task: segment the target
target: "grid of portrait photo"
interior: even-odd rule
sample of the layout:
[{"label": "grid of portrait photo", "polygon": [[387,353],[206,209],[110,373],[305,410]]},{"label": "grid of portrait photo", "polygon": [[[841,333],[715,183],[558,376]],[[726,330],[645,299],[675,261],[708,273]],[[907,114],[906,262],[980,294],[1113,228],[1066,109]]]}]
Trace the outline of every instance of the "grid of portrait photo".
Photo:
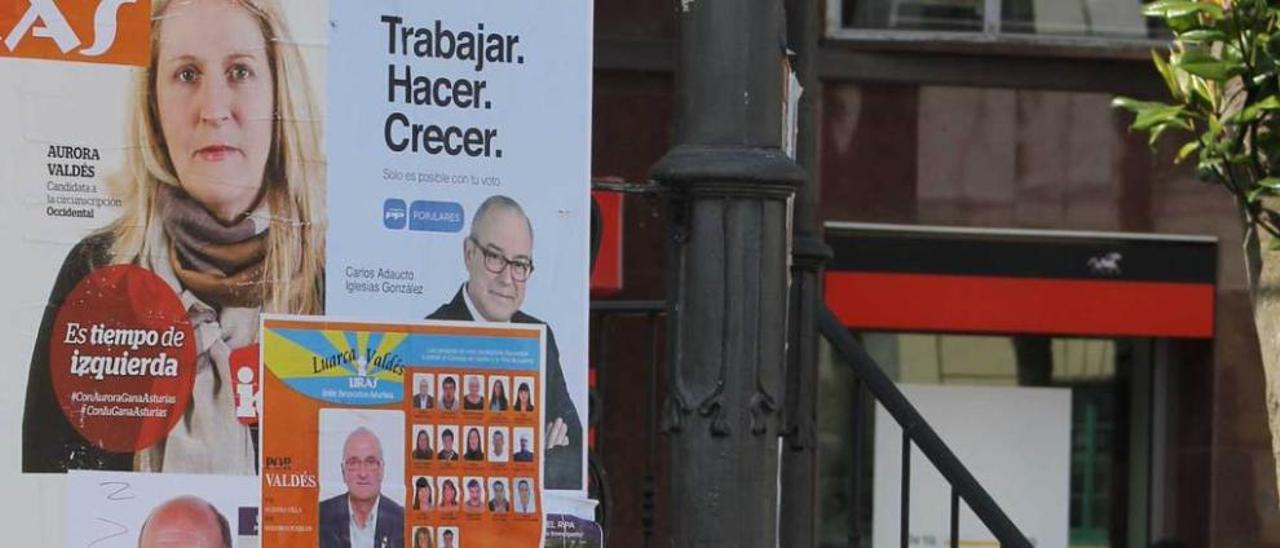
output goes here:
[{"label": "grid of portrait photo", "polygon": [[537,483],[541,457],[537,426],[539,418],[533,397],[538,391],[536,376],[499,371],[434,369],[408,372],[409,388],[405,393],[408,412],[406,453],[408,506],[407,521],[411,529],[412,546],[467,546],[468,529],[495,525],[508,521],[540,521],[540,503]]}]

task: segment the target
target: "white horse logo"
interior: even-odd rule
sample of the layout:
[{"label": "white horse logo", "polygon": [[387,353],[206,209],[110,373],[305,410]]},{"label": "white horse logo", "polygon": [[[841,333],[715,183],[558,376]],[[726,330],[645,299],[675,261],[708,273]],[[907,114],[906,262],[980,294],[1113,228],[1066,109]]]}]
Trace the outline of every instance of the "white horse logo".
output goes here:
[{"label": "white horse logo", "polygon": [[1089,259],[1087,264],[1092,274],[1111,276],[1117,276],[1121,274],[1120,263],[1123,257],[1119,252],[1111,252],[1104,255],[1096,256]]}]

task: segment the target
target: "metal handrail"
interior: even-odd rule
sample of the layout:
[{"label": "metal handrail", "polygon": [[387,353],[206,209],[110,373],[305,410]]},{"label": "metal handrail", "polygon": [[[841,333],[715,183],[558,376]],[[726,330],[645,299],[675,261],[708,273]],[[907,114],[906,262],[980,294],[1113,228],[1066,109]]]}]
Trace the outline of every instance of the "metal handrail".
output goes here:
[{"label": "metal handrail", "polygon": [[855,339],[825,304],[819,311],[818,329],[834,349],[852,368],[855,375],[903,429],[903,485],[902,540],[905,547],[908,514],[906,506],[909,482],[909,450],[912,443],[916,445],[952,487],[951,528],[952,546],[958,545],[958,500],[962,499],[1003,546],[1032,547],[1031,543],[1008,517],[986,490],[973,476],[889,377]]}]

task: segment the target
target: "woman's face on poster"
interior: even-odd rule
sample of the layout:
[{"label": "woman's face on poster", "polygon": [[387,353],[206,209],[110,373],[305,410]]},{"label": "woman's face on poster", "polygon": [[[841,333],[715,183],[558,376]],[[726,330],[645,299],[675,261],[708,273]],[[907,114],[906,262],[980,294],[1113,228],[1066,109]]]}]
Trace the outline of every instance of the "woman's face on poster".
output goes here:
[{"label": "woman's face on poster", "polygon": [[418,432],[416,439],[416,448],[418,449],[425,450],[429,448],[429,438],[426,431],[424,430]]},{"label": "woman's face on poster", "polygon": [[517,397],[517,401],[522,404],[527,405],[529,404],[530,396],[530,391],[527,384],[521,384],[518,390]]},{"label": "woman's face on poster", "polygon": [[194,0],[174,3],[165,14],[159,32],[155,79],[157,113],[167,150],[182,188],[221,220],[230,221],[253,206],[261,188],[272,139],[274,103],[274,82],[266,44],[258,19],[245,8],[228,0]]},{"label": "woman's face on poster", "polygon": [[478,430],[473,429],[468,432],[467,447],[468,451],[480,450],[481,438]]}]

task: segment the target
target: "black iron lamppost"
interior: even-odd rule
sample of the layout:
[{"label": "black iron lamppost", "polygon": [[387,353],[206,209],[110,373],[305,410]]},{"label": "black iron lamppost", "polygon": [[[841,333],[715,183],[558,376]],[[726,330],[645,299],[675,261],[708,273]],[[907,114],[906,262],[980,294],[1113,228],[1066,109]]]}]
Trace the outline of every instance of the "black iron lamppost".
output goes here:
[{"label": "black iron lamppost", "polygon": [[676,145],[653,169],[653,177],[667,185],[672,201],[669,301],[672,361],[665,416],[671,444],[670,546],[773,547],[777,542],[780,419],[784,396],[790,201],[804,174],[781,150],[785,31],[782,0],[680,0],[681,41],[677,79],[678,111]]}]

